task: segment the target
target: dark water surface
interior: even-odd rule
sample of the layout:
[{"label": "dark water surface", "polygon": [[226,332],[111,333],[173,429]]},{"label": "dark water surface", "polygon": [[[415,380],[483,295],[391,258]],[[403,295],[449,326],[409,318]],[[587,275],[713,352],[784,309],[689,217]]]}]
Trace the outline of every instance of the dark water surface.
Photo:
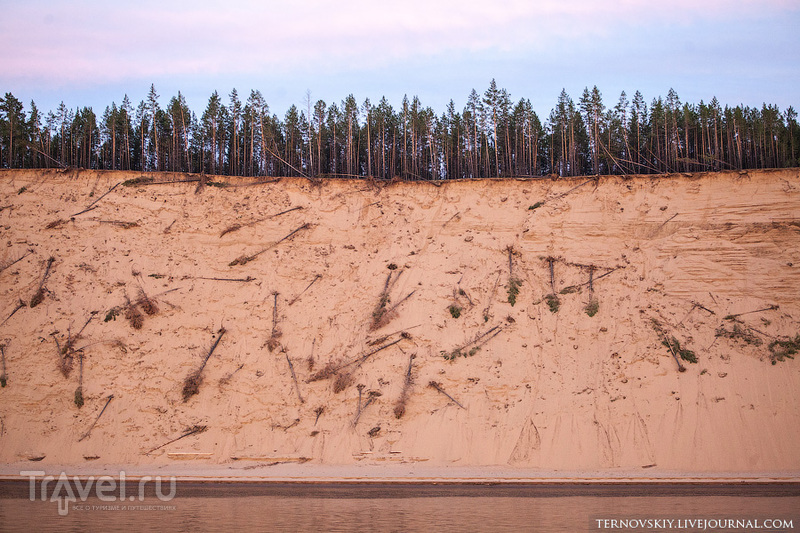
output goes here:
[{"label": "dark water surface", "polygon": [[[88,499],[68,502],[66,517],[60,514],[58,501],[41,501],[38,487],[35,501],[30,501],[28,482],[0,482],[0,531],[336,531],[557,531],[703,531],[704,524],[690,521],[709,519],[705,531],[800,531],[800,484],[740,485],[651,485],[639,484],[619,485],[597,484],[519,485],[259,484],[177,483],[172,499],[159,499],[152,486],[143,493],[143,500],[128,501],[137,491],[133,481],[124,501],[100,501],[93,486]],[[750,527],[715,527],[737,520],[750,520]],[[653,520],[641,528],[633,528],[637,523],[611,522],[611,520]],[[170,495],[166,482],[162,495]],[[671,524],[654,520],[672,520]]]}]

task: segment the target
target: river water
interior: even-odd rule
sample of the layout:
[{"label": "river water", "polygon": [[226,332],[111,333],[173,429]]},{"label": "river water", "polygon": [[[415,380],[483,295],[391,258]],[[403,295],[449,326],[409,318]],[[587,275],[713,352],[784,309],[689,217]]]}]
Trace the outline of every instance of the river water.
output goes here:
[{"label": "river water", "polygon": [[[534,531],[539,532],[620,531],[800,531],[800,486],[789,484],[751,485],[511,485],[420,485],[262,484],[178,483],[172,496],[166,482],[159,498],[151,486],[140,499],[126,496],[126,501],[101,501],[93,489],[86,500],[70,501],[60,515],[58,501],[40,501],[37,486],[34,502],[29,499],[29,483],[0,482],[0,530],[5,531],[338,531]],[[135,487],[127,493],[136,494]]]}]

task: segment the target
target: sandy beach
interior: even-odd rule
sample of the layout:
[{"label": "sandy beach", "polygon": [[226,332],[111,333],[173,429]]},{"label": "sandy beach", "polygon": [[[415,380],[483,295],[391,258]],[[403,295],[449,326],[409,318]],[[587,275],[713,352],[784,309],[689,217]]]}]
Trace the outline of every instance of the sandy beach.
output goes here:
[{"label": "sandy beach", "polygon": [[23,470],[91,474],[175,475],[194,480],[551,481],[798,481],[800,477],[800,362],[785,355],[784,343],[800,333],[800,170],[783,170],[588,179],[378,183],[361,180],[312,181],[289,177],[265,184],[213,177],[201,188],[197,176],[88,171],[1,171],[0,324],[6,386],[0,389],[0,476],[11,480]]}]

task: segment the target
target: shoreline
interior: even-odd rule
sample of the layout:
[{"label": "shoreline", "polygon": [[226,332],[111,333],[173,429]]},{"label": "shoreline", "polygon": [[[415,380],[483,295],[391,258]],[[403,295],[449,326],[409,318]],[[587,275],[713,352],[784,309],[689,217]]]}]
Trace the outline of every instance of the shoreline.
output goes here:
[{"label": "shoreline", "polygon": [[760,485],[786,484],[800,486],[800,472],[738,472],[722,473],[654,472],[650,475],[643,476],[629,470],[618,472],[580,472],[524,471],[500,467],[422,468],[351,466],[313,465],[309,467],[298,465],[248,465],[241,467],[203,467],[112,465],[97,467],[61,465],[41,465],[40,469],[29,463],[17,463],[0,465],[0,482],[28,482],[30,477],[20,472],[37,472],[37,480],[46,475],[58,478],[63,472],[70,478],[87,479],[92,477],[109,476],[118,480],[122,472],[125,479],[134,482],[147,478],[162,478],[175,477],[179,483],[221,484],[243,485],[262,484],[323,485],[327,484],[346,485],[503,485],[526,486],[570,485]]}]

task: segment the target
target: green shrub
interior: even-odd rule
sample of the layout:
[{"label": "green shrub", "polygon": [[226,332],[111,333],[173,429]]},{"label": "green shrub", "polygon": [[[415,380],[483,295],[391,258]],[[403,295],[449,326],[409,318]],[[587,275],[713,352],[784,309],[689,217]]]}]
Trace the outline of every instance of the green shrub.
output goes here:
[{"label": "green shrub", "polygon": [[558,297],[554,294],[548,294],[544,299],[548,306],[550,311],[553,313],[558,313],[560,306],[560,301]]}]

